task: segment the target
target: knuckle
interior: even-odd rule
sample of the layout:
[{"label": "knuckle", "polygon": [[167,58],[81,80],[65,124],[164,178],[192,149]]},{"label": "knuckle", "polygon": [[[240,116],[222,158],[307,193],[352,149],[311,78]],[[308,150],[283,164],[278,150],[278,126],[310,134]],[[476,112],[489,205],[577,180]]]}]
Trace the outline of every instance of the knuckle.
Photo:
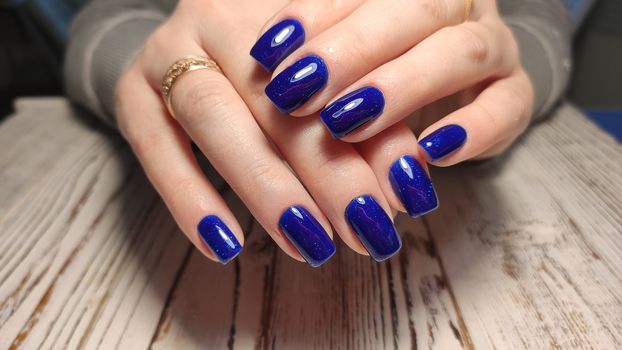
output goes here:
[{"label": "knuckle", "polygon": [[337,178],[341,177],[344,174],[352,174],[357,172],[353,168],[353,164],[350,157],[342,152],[332,151],[334,152],[328,152],[322,155],[316,162],[313,168],[316,176],[313,176],[314,181],[317,181],[321,183],[326,182],[333,182]]},{"label": "knuckle", "polygon": [[[317,5],[313,0],[293,0],[287,7],[280,15],[288,16],[304,14],[304,18],[308,26],[313,26],[317,24],[317,23],[321,21],[321,11],[312,11],[312,9],[315,9]],[[332,7],[333,5],[331,1],[327,4],[322,4],[324,5]],[[329,8],[325,9],[329,11]]]},{"label": "knuckle", "polygon": [[476,105],[478,115],[479,118],[483,119],[483,121],[482,125],[486,125],[491,129],[498,129],[499,123],[498,124],[499,121],[495,114],[493,114],[490,110],[485,104],[481,103],[474,104]]},{"label": "knuckle", "polygon": [[370,57],[375,52],[371,52],[365,42],[364,38],[369,37],[368,29],[364,26],[360,26],[344,32],[340,35],[331,37],[325,40],[321,46],[317,46],[316,51],[322,57],[336,66],[341,65],[347,66],[349,62],[364,62],[369,61]]},{"label": "knuckle", "polygon": [[194,197],[193,194],[199,192],[198,190],[199,185],[195,178],[187,176],[182,176],[175,180],[174,181],[171,187],[173,193],[169,193],[169,202],[177,200],[183,200],[186,198],[190,198]]},{"label": "knuckle", "polygon": [[140,56],[148,58],[153,57],[158,57],[165,50],[170,46],[169,39],[171,37],[169,28],[167,24],[169,22],[166,22],[161,25],[155,29],[155,30],[146,40],[141,51]]},{"label": "knuckle", "polygon": [[158,148],[157,145],[159,144],[162,137],[161,133],[152,132],[143,129],[139,127],[135,127],[128,123],[127,123],[125,128],[123,130],[123,135],[127,141],[131,146],[133,150],[139,158],[144,158],[151,151]]},{"label": "knuckle", "polygon": [[445,0],[421,0],[416,2],[417,6],[417,10],[421,11],[424,16],[430,17],[434,20],[438,22],[445,22],[449,19],[450,15],[450,10],[448,2]]},{"label": "knuckle", "polygon": [[[209,196],[205,198],[205,190],[200,180],[188,174],[182,174],[180,173],[166,179],[166,183],[159,183],[158,190],[162,198],[171,212],[176,218],[179,213],[179,210],[187,206],[189,201],[194,201],[193,205],[201,205],[200,201],[215,201],[219,199]],[[189,233],[193,231],[185,231]]]},{"label": "knuckle", "polygon": [[514,106],[516,112],[515,123],[516,127],[521,131],[527,128],[531,119],[533,112],[533,100],[530,96],[530,92],[518,87],[509,90],[509,97],[513,100],[511,105]]},{"label": "knuckle", "polygon": [[300,14],[304,15],[305,21],[308,24],[312,26],[317,23],[322,23],[325,19],[324,13],[344,13],[351,5],[351,1],[347,0],[340,0],[322,1],[320,9],[318,6],[318,0],[293,0],[287,7],[283,14]]},{"label": "knuckle", "polygon": [[[362,62],[369,61],[371,52],[364,42],[361,38],[365,38],[367,35],[362,34],[359,28],[353,30],[333,39],[333,40],[337,42],[332,45],[327,46],[328,50],[327,54],[335,57],[335,61],[339,61],[343,64],[347,64],[347,62]],[[329,48],[348,48],[343,50],[332,50]]]},{"label": "knuckle", "polygon": [[[333,0],[327,2],[329,12],[330,10],[331,12],[329,13],[342,13],[348,9],[351,6],[350,1],[346,0]],[[311,3],[315,5],[317,4],[317,0],[310,0]]]},{"label": "knuckle", "polygon": [[133,96],[137,87],[137,82],[141,81],[145,78],[138,67],[135,60],[121,75],[116,83],[114,87],[113,94],[115,105],[115,110],[123,110],[129,106],[128,101],[128,96]]},{"label": "knuckle", "polygon": [[504,61],[507,67],[513,67],[520,63],[520,53],[517,41],[511,29],[500,20],[495,23],[497,24],[491,30],[495,35],[495,39],[499,46],[503,48],[500,60]]},{"label": "knuckle", "polygon": [[533,90],[530,82],[526,74],[521,70],[518,74],[517,78],[512,80],[512,83],[508,83],[505,87],[505,93],[507,100],[506,104],[516,111],[516,115],[521,119],[525,119],[529,120],[533,111]]},{"label": "knuckle", "polygon": [[126,107],[125,100],[124,96],[129,96],[128,94],[130,91],[130,83],[127,72],[121,76],[116,85],[114,89],[114,98],[116,114],[118,115],[123,114],[122,112]]},{"label": "knuckle", "polygon": [[492,112],[490,108],[486,104],[482,103],[474,103],[475,110],[477,118],[477,124],[482,125],[486,125],[486,130],[489,131],[484,133],[479,142],[485,145],[491,145],[499,141],[506,136],[506,129],[503,124],[499,116]]},{"label": "knuckle", "polygon": [[134,129],[132,125],[131,99],[128,99],[128,96],[132,96],[136,94],[134,82],[136,78],[133,67],[124,73],[122,75],[116,85],[113,92],[114,96],[114,107],[117,124],[120,132],[125,139],[129,141],[134,132]]},{"label": "knuckle", "polygon": [[190,127],[197,126],[204,120],[205,114],[215,111],[221,111],[226,112],[231,105],[231,85],[221,74],[209,71],[202,71],[201,74],[196,73],[188,76],[178,82],[179,85],[173,93],[173,108],[176,112],[178,119],[184,124]]},{"label": "knuckle", "polygon": [[457,40],[462,43],[465,50],[466,57],[475,63],[480,64],[485,63],[491,60],[490,40],[486,34],[481,30],[479,30],[473,26],[465,25],[457,32]]},{"label": "knuckle", "polygon": [[246,174],[252,181],[245,182],[247,191],[256,191],[258,183],[262,187],[273,187],[278,185],[282,176],[278,172],[278,167],[273,164],[272,162],[267,159],[259,159],[249,164],[245,170]]}]

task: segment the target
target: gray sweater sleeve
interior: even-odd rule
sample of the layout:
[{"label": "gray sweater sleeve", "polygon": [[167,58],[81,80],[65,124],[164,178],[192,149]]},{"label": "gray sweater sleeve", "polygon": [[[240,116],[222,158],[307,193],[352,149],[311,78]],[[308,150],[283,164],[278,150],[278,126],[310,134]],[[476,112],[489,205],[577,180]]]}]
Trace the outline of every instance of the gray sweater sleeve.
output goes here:
[{"label": "gray sweater sleeve", "polygon": [[[175,4],[175,0],[92,0],[76,19],[72,27],[65,63],[65,74],[67,93],[75,102],[85,107],[110,124],[114,124],[114,87],[122,71],[140,49],[148,36],[166,17],[172,10]],[[560,0],[499,0],[499,7],[505,21],[512,29],[521,50],[521,59],[533,83],[536,95],[534,112],[537,118],[543,116],[555,103],[563,93],[567,84],[571,66],[570,53],[572,31],[565,9]],[[591,0],[573,0],[587,3]]]},{"label": "gray sweater sleeve", "polygon": [[92,0],[77,16],[72,25],[68,47],[66,52],[64,73],[66,92],[74,102],[86,108],[110,125],[114,125],[114,87],[121,73],[142,47],[146,39],[156,27],[160,25],[174,6],[174,1],[158,0]]},{"label": "gray sweater sleeve", "polygon": [[571,29],[565,7],[560,0],[500,0],[499,9],[505,22],[511,29],[518,43],[521,55],[521,61],[530,78],[535,91],[534,112],[534,119],[538,119],[545,115],[558,100],[566,88],[569,78],[571,67]]}]

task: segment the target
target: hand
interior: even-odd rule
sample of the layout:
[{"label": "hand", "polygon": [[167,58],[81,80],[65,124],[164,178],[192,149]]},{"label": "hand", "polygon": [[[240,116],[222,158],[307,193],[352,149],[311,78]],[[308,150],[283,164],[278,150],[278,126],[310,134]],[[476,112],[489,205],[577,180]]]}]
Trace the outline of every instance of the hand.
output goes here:
[{"label": "hand", "polygon": [[[146,173],[164,200],[181,228],[193,243],[207,256],[225,263],[237,255],[243,243],[243,233],[233,214],[199,168],[192,152],[190,142],[194,142],[244,202],[259,222],[287,254],[315,266],[322,264],[335,253],[331,224],[346,243],[357,252],[370,255],[377,260],[386,259],[398,251],[401,244],[390,217],[391,207],[409,211],[414,217],[437,207],[436,198],[413,134],[405,124],[399,123],[370,139],[355,146],[332,139],[318,119],[283,117],[262,94],[270,76],[259,69],[248,53],[263,22],[286,2],[278,0],[257,2],[253,0],[221,1],[183,0],[169,19],[153,33],[136,59],[120,80],[117,87],[117,118],[120,129],[138,157]],[[167,111],[159,92],[162,78],[172,64],[186,55],[208,56],[218,62],[225,75],[209,70],[192,71],[179,78],[171,90],[174,119]]]},{"label": "hand", "polygon": [[[517,46],[509,28],[502,22],[494,0],[475,0],[466,22],[466,0],[423,0],[419,1],[347,0],[336,2],[328,0],[299,0],[286,5],[264,25],[264,31],[251,53],[268,70],[276,69],[265,92],[279,109],[294,116],[314,115],[321,110],[320,117],[334,136],[348,142],[359,142],[370,138],[439,99],[453,95],[461,107],[427,122],[427,127],[421,134],[420,144],[430,160],[441,166],[451,165],[468,159],[488,157],[499,153],[507,147],[526,129],[532,113],[533,89],[520,64]],[[288,24],[304,28],[305,40],[287,38],[291,43],[287,51],[266,55],[272,49],[265,44],[277,36]],[[309,57],[320,67],[303,82],[288,82],[291,76],[308,67]]]}]

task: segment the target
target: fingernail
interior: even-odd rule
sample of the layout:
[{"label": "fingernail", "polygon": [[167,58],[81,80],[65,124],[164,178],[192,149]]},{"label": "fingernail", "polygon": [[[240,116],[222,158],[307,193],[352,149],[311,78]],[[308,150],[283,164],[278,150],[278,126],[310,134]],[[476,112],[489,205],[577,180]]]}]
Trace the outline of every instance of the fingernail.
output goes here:
[{"label": "fingernail", "polygon": [[310,266],[317,267],[321,265],[333,256],[336,250],[334,243],[321,225],[304,207],[298,206],[292,206],[283,212],[279,220],[279,224],[283,232],[297,249]]},{"label": "fingernail", "polygon": [[326,85],[328,78],[328,70],[323,60],[317,56],[307,56],[288,67],[279,74],[269,83],[265,89],[267,95],[280,111],[287,114],[301,106]]},{"label": "fingernail", "polygon": [[322,120],[334,137],[340,138],[380,115],[384,108],[385,103],[383,93],[378,89],[374,87],[363,87],[340,98],[320,112],[320,115]]},{"label": "fingernail", "polygon": [[371,195],[365,195],[353,199],[346,208],[345,215],[347,220],[372,258],[377,261],[382,261],[387,259],[399,251],[401,247],[401,240],[392,221],[389,216]]},{"label": "fingernail", "polygon": [[467,136],[466,130],[458,125],[452,124],[440,128],[418,142],[419,144],[424,150],[432,161],[436,161],[445,157],[459,148],[465,143]]},{"label": "fingernail", "polygon": [[257,41],[250,51],[250,55],[258,61],[267,71],[272,72],[283,60],[304,43],[305,39],[305,34],[304,29],[299,21],[292,19],[286,19],[276,24],[266,31]]},{"label": "fingernail", "polygon": [[438,208],[438,201],[436,193],[432,183],[427,174],[415,158],[409,155],[405,155],[394,162],[390,169],[389,178],[394,191],[401,201],[410,216],[414,218],[425,214]]},{"label": "fingernail", "polygon": [[202,240],[212,251],[223,265],[234,259],[241,251],[242,247],[231,231],[218,216],[210,215],[203,218],[198,225],[198,230]]}]

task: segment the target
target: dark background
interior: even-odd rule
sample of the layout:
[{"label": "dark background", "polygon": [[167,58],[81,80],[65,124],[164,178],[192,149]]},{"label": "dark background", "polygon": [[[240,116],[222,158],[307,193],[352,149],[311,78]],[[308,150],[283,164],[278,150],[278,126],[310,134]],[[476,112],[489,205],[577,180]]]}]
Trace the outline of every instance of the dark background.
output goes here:
[{"label": "dark background", "polygon": [[[62,56],[71,18],[87,0],[0,0],[0,120],[11,112],[13,98],[20,96],[53,95],[62,95]],[[573,80],[568,92],[568,99],[580,106],[602,127],[622,139],[622,0],[600,0],[591,11],[575,39],[575,59]],[[574,0],[564,0],[569,4]]]}]

